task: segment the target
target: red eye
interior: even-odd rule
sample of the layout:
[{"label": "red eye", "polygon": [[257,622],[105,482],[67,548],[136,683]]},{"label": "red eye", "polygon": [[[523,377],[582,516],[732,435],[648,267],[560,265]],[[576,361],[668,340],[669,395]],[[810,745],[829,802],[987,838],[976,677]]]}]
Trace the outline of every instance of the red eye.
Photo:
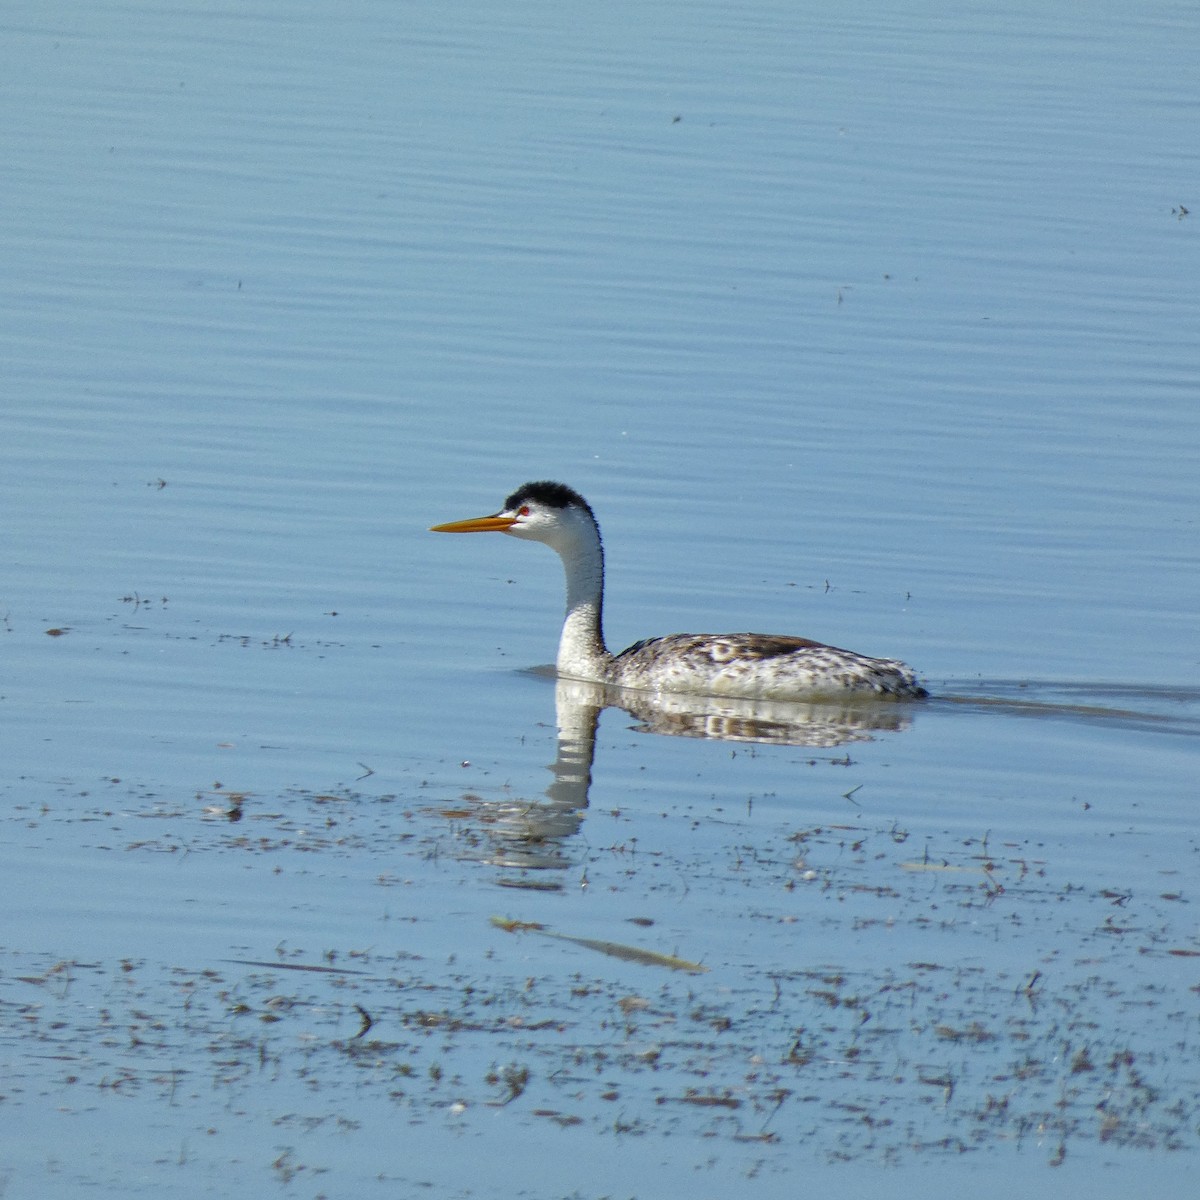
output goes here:
[{"label": "red eye", "polygon": [[525,505],[518,510],[518,516],[528,516],[530,512],[529,506]]}]

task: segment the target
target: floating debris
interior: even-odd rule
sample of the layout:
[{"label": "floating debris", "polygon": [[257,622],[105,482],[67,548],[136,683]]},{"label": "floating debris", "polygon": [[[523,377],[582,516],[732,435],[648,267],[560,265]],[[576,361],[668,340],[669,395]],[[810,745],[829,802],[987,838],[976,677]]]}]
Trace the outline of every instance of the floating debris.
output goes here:
[{"label": "floating debris", "polygon": [[613,941],[595,939],[566,934],[552,930],[537,922],[524,922],[493,916],[490,923],[507,932],[534,932],[574,944],[615,958],[648,966],[654,966],[696,974],[705,973],[710,969],[702,964],[677,957]]}]

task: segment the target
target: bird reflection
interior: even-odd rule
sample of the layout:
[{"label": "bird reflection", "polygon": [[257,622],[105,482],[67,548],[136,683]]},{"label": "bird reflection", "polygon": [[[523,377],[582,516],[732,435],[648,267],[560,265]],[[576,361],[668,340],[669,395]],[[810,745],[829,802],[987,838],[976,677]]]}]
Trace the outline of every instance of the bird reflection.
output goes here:
[{"label": "bird reflection", "polygon": [[[898,731],[912,723],[908,711],[894,702],[859,700],[837,701],[782,701],[734,697],[698,697],[605,688],[606,706],[619,707],[637,719],[639,731],[674,736],[713,739],[733,742],[828,748],[846,743],[872,740],[875,731]],[[559,713],[563,706],[560,683]]]},{"label": "bird reflection", "polygon": [[[487,802],[481,816],[492,844],[488,860],[497,866],[530,871],[571,866],[566,845],[580,827],[588,805],[600,712],[609,707],[623,710],[635,719],[635,731],[743,743],[823,748],[871,740],[877,731],[902,731],[912,723],[908,708],[893,701],[784,702],[732,697],[698,697],[635,691],[595,683],[560,678],[556,680],[557,750],[544,800]],[[512,886],[548,886],[536,883],[504,880]]]}]

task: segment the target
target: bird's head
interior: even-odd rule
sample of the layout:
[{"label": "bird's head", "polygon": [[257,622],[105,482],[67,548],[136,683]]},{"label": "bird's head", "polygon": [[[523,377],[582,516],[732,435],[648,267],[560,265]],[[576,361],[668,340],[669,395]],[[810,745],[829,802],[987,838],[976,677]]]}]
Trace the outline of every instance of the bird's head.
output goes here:
[{"label": "bird's head", "polygon": [[598,527],[591,509],[584,498],[566,485],[551,481],[537,481],[524,484],[508,497],[500,511],[492,515],[445,523],[431,527],[431,531],[449,533],[502,532],[518,538],[543,542],[562,554],[569,553],[585,541],[599,539]]}]

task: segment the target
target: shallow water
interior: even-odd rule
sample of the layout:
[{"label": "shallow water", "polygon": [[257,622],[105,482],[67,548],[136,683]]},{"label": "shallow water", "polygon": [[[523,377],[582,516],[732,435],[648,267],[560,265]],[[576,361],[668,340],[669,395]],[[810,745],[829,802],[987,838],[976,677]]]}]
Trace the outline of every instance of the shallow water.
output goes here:
[{"label": "shallow water", "polygon": [[[213,12],[98,5],[7,11],[0,51],[8,98],[0,335],[4,375],[0,870],[8,919],[0,939],[5,1196],[261,1193],[505,1196],[793,1195],[799,1178],[832,1194],[960,1188],[1099,1196],[1181,1188],[1199,1147],[1197,836],[1197,279],[1190,77],[1200,36],[1182,5],[1092,20],[1030,8],[824,17],[790,5],[416,10],[369,3]],[[430,523],[490,511],[525,477],[564,477],[596,506],[609,545],[611,642],[688,628],[794,632],[915,663],[934,697],[879,709],[673,709],[558,687],[536,666],[553,658],[562,585],[553,555],[503,538],[433,538]]]}]

